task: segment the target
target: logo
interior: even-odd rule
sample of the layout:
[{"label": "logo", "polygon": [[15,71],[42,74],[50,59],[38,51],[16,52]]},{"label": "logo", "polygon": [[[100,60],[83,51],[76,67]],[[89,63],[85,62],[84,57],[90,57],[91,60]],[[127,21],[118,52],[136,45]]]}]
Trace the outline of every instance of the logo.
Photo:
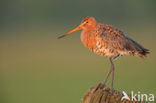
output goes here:
[{"label": "logo", "polygon": [[125,100],[134,101],[148,101],[146,102],[151,101],[151,102],[154,101],[154,94],[140,94],[142,93],[138,91],[138,92],[136,95],[132,90],[129,97],[128,94],[124,91],[122,92],[123,96],[121,99],[121,101],[125,99]]},{"label": "logo", "polygon": [[126,92],[123,91],[123,95],[124,95],[121,100],[125,99],[130,101],[130,99],[126,93]]}]

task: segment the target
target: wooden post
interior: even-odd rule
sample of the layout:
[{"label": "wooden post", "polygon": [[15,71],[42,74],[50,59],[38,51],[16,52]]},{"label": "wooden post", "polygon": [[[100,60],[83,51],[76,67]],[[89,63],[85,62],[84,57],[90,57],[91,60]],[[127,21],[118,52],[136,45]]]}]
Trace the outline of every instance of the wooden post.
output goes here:
[{"label": "wooden post", "polygon": [[[102,83],[100,83],[95,86],[89,89],[83,98],[81,102],[82,103],[146,103],[142,101],[134,101],[124,100],[126,99],[121,100],[121,99],[123,96],[123,94],[115,90],[114,90],[113,94],[110,89],[111,88],[105,87],[103,87]],[[129,97],[131,96],[129,95],[128,95]]]}]

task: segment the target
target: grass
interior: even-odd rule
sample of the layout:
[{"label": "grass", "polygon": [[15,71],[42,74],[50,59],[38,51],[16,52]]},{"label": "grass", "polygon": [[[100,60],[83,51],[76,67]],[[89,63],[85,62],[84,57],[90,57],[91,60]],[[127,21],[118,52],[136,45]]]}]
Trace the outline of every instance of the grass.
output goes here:
[{"label": "grass", "polygon": [[[98,56],[85,48],[79,40],[78,33],[65,39],[59,40],[56,39],[58,35],[54,32],[47,31],[47,35],[40,35],[44,32],[28,32],[24,35],[20,35],[15,33],[11,35],[5,35],[1,36],[0,47],[1,45],[1,57],[0,61],[1,65],[1,83],[0,87],[1,93],[1,103],[63,103],[61,102],[70,103],[79,103],[85,92],[91,87],[95,85],[99,82],[103,81],[110,67],[109,62],[106,58]],[[156,64],[155,65],[156,57],[156,49],[154,45],[156,43],[154,35],[152,36],[145,35],[141,37],[140,36],[134,36],[136,40],[140,40],[141,43],[151,50],[151,54],[146,58],[142,59],[135,57],[122,57],[114,61],[116,69],[115,70],[115,89],[122,91],[123,90],[128,92],[132,91],[150,94],[151,93],[156,94],[156,84],[155,80]],[[111,85],[109,80],[107,85]]]}]

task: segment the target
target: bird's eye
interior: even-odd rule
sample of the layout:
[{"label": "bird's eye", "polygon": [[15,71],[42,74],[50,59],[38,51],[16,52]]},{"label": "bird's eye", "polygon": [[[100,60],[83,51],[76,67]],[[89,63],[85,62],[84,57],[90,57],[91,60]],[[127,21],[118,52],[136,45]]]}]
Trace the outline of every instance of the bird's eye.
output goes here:
[{"label": "bird's eye", "polygon": [[85,22],[88,23],[88,21]]}]

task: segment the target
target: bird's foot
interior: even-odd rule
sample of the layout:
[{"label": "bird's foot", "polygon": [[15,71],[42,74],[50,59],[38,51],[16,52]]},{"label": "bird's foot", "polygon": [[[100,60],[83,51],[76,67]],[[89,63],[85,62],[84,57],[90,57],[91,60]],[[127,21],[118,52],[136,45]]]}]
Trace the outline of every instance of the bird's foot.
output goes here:
[{"label": "bird's foot", "polygon": [[106,86],[106,83],[104,82],[103,81],[102,86],[103,91]]},{"label": "bird's foot", "polygon": [[111,88],[110,91],[113,96],[114,91],[115,92],[114,88]]},{"label": "bird's foot", "polygon": [[102,89],[106,91],[109,91],[113,96],[113,94],[115,91],[113,87],[110,88],[106,87],[106,83],[104,81],[102,84]]}]

